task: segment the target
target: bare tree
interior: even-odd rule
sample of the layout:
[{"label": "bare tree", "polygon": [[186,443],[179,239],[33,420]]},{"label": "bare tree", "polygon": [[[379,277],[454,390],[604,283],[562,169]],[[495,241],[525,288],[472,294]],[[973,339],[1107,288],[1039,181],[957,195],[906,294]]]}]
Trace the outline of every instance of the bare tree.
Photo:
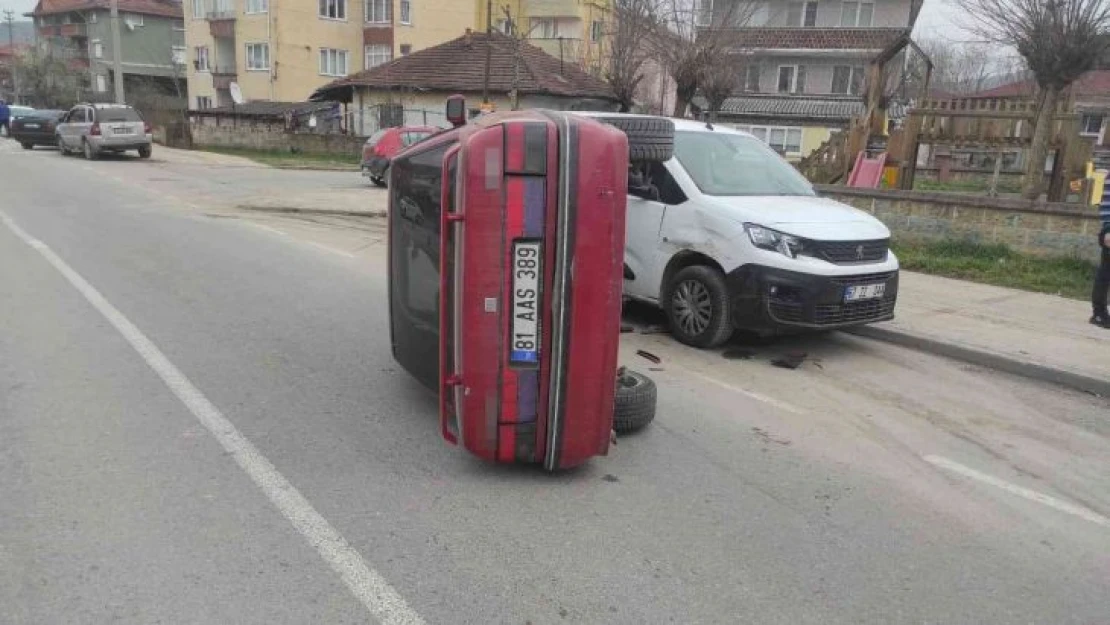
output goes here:
[{"label": "bare tree", "polygon": [[740,86],[740,65],[731,54],[705,69],[699,89],[707,104],[707,108],[712,120],[716,122],[716,115],[721,109],[724,103]]},{"label": "bare tree", "polygon": [[987,42],[1013,47],[1024,60],[1037,85],[1037,114],[1034,122],[1033,137],[1022,194],[1032,200],[1039,197],[1043,183],[1043,167],[1046,160],[1053,119],[1061,93],[1086,72],[1094,68],[1110,46],[1110,3],[1105,0],[960,0],[960,5],[970,20],[969,30]]},{"label": "bare tree", "polygon": [[670,73],[676,85],[676,97],[673,115],[677,117],[684,116],[705,77],[721,70],[721,65],[734,65],[734,54],[743,41],[741,28],[749,23],[760,4],[747,0],[720,0],[714,4],[704,0],[658,0],[658,25],[652,36],[653,51]]},{"label": "bare tree", "polygon": [[620,103],[620,111],[625,112],[631,110],[639,87],[643,80],[650,53],[649,43],[658,25],[657,0],[613,0],[609,16],[607,36],[609,48],[607,62],[603,70],[603,77],[609,83]]}]

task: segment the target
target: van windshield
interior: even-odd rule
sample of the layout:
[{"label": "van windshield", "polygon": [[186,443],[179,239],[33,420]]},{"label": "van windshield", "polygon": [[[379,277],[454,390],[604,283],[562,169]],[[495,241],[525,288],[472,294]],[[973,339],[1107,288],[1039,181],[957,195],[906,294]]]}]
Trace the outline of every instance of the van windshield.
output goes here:
[{"label": "van windshield", "polygon": [[814,192],[810,183],[794,168],[758,139],[743,135],[720,132],[677,131],[675,135],[675,156],[702,192],[712,196],[813,196]]}]

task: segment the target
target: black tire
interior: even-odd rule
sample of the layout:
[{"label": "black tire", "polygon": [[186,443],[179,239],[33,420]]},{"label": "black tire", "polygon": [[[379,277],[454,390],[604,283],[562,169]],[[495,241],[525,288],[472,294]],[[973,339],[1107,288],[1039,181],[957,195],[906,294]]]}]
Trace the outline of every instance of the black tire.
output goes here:
[{"label": "black tire", "polygon": [[622,375],[618,375],[615,397],[613,424],[613,430],[619,434],[630,433],[641,429],[650,423],[655,418],[657,399],[657,389],[654,381],[640,373],[628,370],[624,370]]},{"label": "black tire", "polygon": [[22,149],[27,150],[31,150],[35,147],[33,143],[26,142],[22,142],[21,145]]},{"label": "black tire", "polygon": [[670,159],[673,155],[674,141],[674,124],[671,119],[660,117],[633,117],[602,117],[598,119],[623,131],[628,138],[629,146],[629,157],[631,161],[643,161],[662,162]]},{"label": "black tire", "polygon": [[683,269],[676,273],[666,286],[663,296],[662,304],[668,318],[673,336],[682,343],[699,348],[710,348],[719,346],[728,341],[734,331],[731,320],[728,290],[723,276],[717,269],[704,265],[695,265]]},{"label": "black tire", "polygon": [[145,159],[149,159],[152,155],[152,146],[143,146],[138,149],[138,154],[140,158]]}]

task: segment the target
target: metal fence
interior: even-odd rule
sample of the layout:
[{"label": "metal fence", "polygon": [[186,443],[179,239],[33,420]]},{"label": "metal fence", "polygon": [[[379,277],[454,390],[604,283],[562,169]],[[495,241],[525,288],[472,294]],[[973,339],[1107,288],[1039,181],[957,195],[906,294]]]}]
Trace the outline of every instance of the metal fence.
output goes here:
[{"label": "metal fence", "polygon": [[369,136],[381,129],[395,127],[420,125],[446,128],[450,125],[447,120],[443,109],[407,108],[400,104],[380,104],[356,108],[352,108],[347,111],[347,118],[344,125],[353,134],[364,136]]}]

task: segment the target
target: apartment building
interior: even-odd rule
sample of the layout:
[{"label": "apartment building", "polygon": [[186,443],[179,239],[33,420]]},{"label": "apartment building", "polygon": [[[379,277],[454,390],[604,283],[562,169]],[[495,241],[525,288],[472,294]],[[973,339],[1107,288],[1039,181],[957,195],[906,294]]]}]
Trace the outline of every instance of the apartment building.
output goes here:
[{"label": "apartment building", "polygon": [[[33,18],[40,50],[57,58],[66,59],[70,67],[88,71],[88,81],[79,97],[90,99],[111,99],[113,91],[113,53],[109,0],[39,0],[34,10],[27,15]],[[182,17],[182,6],[179,0],[119,0],[121,61],[125,90],[129,94],[133,88],[156,88],[171,94],[176,91],[173,82],[182,80],[185,64],[185,27]]]},{"label": "apartment building", "polygon": [[847,127],[853,117],[862,114],[866,71],[870,62],[892,46],[901,45],[911,32],[924,0],[770,0],[755,2],[748,0],[701,0],[696,17],[702,27],[736,27],[734,49],[739,75],[736,97],[728,98],[718,113],[720,119],[752,132],[791,159],[802,158],[825,141],[833,131]]},{"label": "apartment building", "polygon": [[[499,32],[528,39],[530,43],[554,57],[577,65],[588,72],[599,75],[603,67],[608,37],[612,27],[611,0],[499,0],[492,2],[493,12],[489,25]],[[477,0],[475,29],[481,32],[487,28],[486,0]]]},{"label": "apartment building", "polygon": [[474,19],[473,0],[185,0],[185,19],[189,61],[187,69],[191,108],[200,109],[232,105],[231,84],[237,84],[245,100],[304,101],[319,87],[338,78],[379,65],[399,56],[458,37]]}]

